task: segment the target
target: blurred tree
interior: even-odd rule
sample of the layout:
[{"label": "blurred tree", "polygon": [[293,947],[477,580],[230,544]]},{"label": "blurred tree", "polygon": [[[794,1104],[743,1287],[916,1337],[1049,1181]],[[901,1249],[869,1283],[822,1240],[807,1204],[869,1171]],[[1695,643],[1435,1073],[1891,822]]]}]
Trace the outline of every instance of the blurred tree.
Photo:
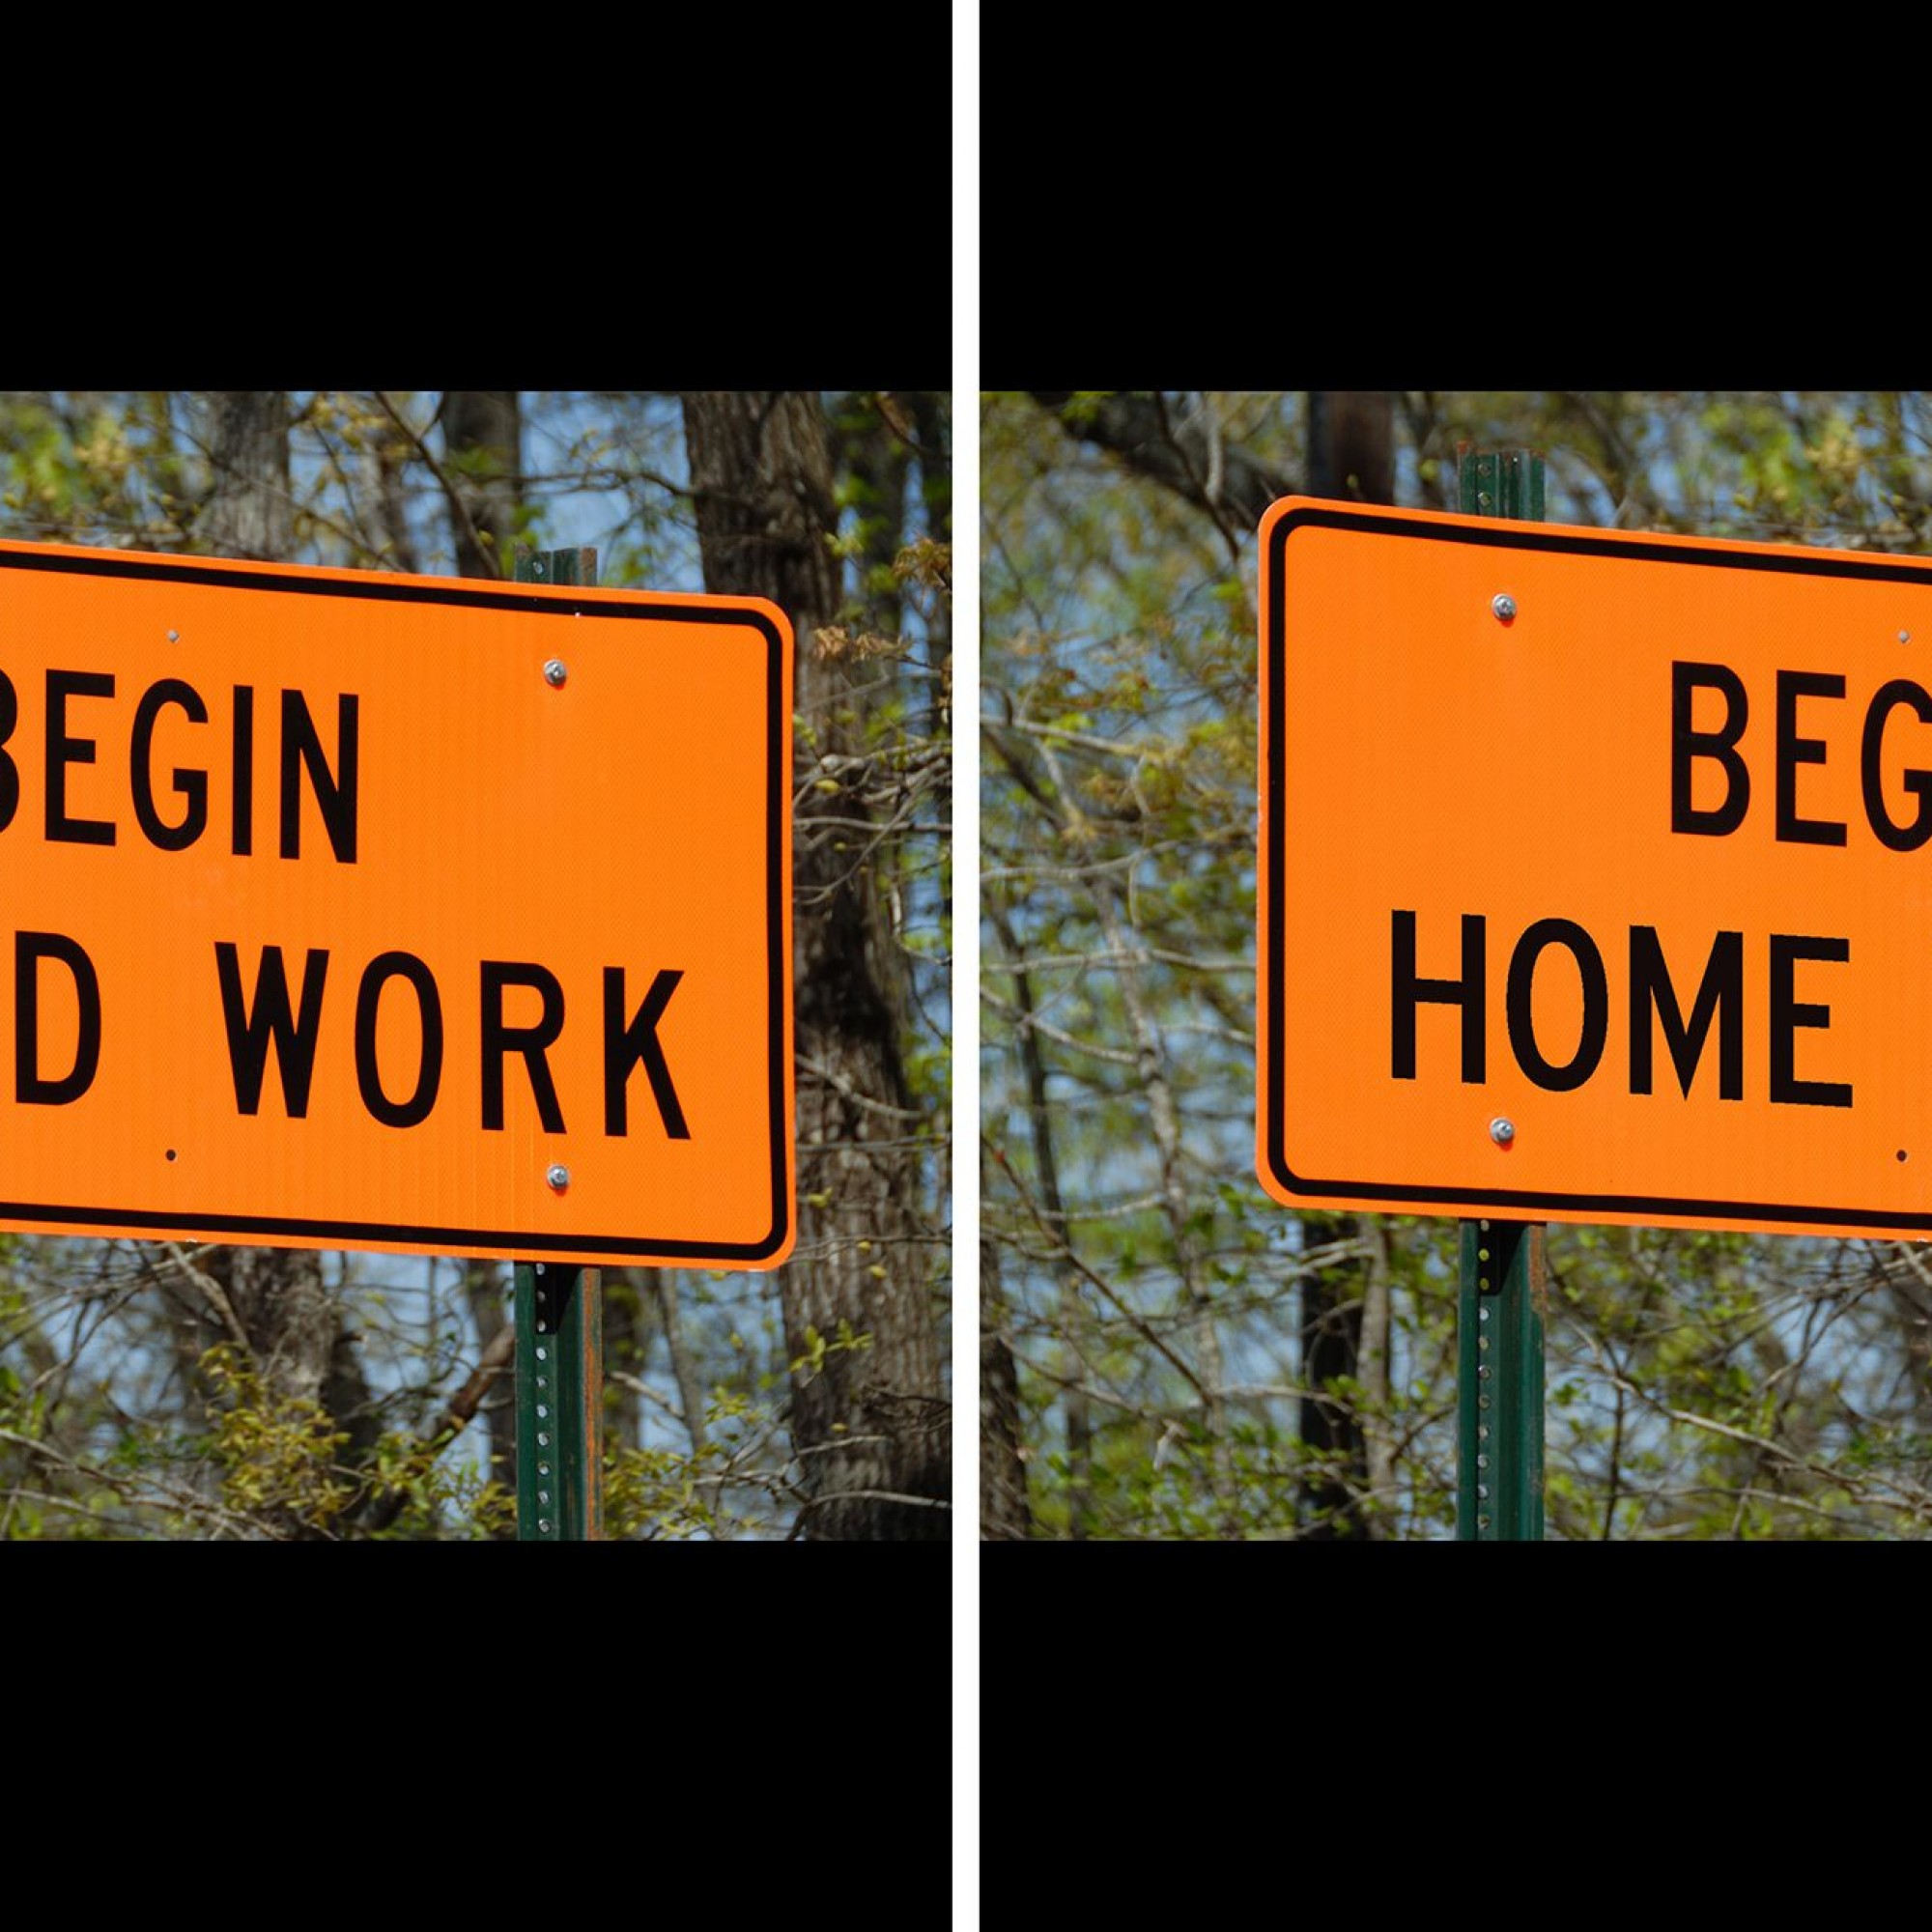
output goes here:
[{"label": "blurred tree", "polygon": [[[1448,1537],[1454,1534],[1457,1224],[1394,1216],[1299,1217],[1267,1202],[1254,1177],[1255,526],[1267,499],[1296,491],[1452,505],[1457,444],[1546,451],[1550,521],[1917,553],[1932,549],[1932,399],[1916,392],[1415,392],[1311,402],[1306,393],[992,393],[981,399],[982,1230],[1001,1304],[981,1321],[1012,1339],[1031,1535],[1058,1537]],[[1547,1533],[1555,1538],[1918,1537],[1932,1528],[1926,1266],[1917,1244],[1550,1226]],[[989,1491],[984,1534],[1012,1535],[1013,1493]]]},{"label": "blurred tree", "polygon": [[447,458],[444,485],[448,499],[457,576],[506,577],[522,502],[521,403],[517,392],[452,390],[444,393],[441,410]]},{"label": "blurred tree", "polygon": [[786,1347],[792,1363],[791,1435],[805,1473],[804,1534],[831,1540],[944,1540],[950,1537],[950,1427],[941,1364],[935,1250],[942,1237],[921,1176],[930,1151],[918,1130],[924,1116],[904,1060],[911,994],[902,927],[910,900],[881,841],[930,807],[931,765],[924,753],[910,761],[892,681],[879,674],[880,662],[901,651],[893,572],[907,465],[886,412],[845,433],[867,511],[854,547],[867,573],[849,611],[839,569],[832,440],[820,397],[807,392],[708,392],[683,397],[707,588],[768,598],[790,615],[798,641],[799,796],[810,804],[795,822],[795,923],[800,1219],[799,1246],[781,1275]]}]

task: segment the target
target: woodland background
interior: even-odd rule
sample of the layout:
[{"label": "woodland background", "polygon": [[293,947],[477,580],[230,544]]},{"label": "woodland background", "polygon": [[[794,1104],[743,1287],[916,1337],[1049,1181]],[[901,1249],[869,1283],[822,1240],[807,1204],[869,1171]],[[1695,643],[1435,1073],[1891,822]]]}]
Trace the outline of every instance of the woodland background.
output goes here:
[{"label": "woodland background", "polygon": [[[767,596],[789,614],[797,642],[794,901],[799,1236],[791,1261],[771,1273],[605,1270],[605,1533],[622,1540],[945,1541],[950,1535],[951,405],[945,392],[295,391],[0,391],[0,538],[482,578],[513,575],[515,551],[590,546],[602,584]],[[516,1425],[508,1264],[349,1253],[0,1235],[0,1538],[11,1540],[468,1540],[514,1537]]]},{"label": "woodland background", "polygon": [[[1546,452],[1549,520],[1923,554],[1932,538],[1932,402],[1917,392],[998,392],[978,396],[979,773],[980,1061],[958,1089],[957,1119],[978,1127],[980,1535],[1006,1540],[1435,1540],[1455,1533],[1455,1223],[1290,1214],[1253,1178],[1255,530],[1265,504],[1290,491],[1446,507],[1459,444]],[[476,576],[507,575],[513,548],[596,547],[602,582],[769,595],[791,614],[799,644],[796,878],[800,1243],[772,1274],[607,1270],[608,1525],[626,1539],[925,1541],[951,1534],[952,410],[943,392],[449,392],[0,391],[0,537]],[[75,1540],[471,1540],[510,1535],[507,1269],[445,1260],[0,1236],[0,1537]],[[1919,1539],[1932,1520],[1932,1287],[1914,1244],[1551,1226],[1547,1445],[1552,1540]]]},{"label": "woodland background", "polygon": [[[980,398],[980,1470],[982,1535],[991,1540],[1436,1540],[1455,1536],[1457,1222],[1290,1213],[1265,1198],[1254,1175],[1256,529],[1267,503],[1289,493],[1452,509],[1459,446],[1544,452],[1549,522],[1916,554],[1932,549],[1932,398],[1918,392],[988,392]],[[1551,1540],[1921,1539],[1932,1529],[1932,1264],[1916,1244],[1550,1225],[1547,1341],[1547,1537]]]}]

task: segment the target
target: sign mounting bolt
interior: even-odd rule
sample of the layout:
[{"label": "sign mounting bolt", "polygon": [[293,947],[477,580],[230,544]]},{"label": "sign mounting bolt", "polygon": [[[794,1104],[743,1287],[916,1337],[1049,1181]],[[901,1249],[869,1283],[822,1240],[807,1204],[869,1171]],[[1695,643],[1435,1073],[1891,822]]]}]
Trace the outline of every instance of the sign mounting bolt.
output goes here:
[{"label": "sign mounting bolt", "polygon": [[553,1164],[548,1168],[546,1176],[547,1182],[554,1191],[562,1192],[569,1186],[571,1178],[568,1168],[561,1164]]},{"label": "sign mounting bolt", "polygon": [[560,659],[553,659],[546,662],[544,668],[544,675],[548,683],[554,687],[560,687],[565,683],[567,676],[567,668]]},{"label": "sign mounting bolt", "polygon": [[1504,623],[1510,623],[1517,614],[1517,605],[1514,597],[1506,593],[1498,593],[1492,600],[1492,612],[1498,620]]},{"label": "sign mounting bolt", "polygon": [[170,643],[179,641],[180,636],[179,632],[174,629],[170,629],[166,634],[167,641],[172,642]]},{"label": "sign mounting bolt", "polygon": [[1489,1131],[1493,1142],[1499,1146],[1508,1146],[1513,1142],[1517,1130],[1514,1122],[1506,1118],[1498,1117],[1491,1122]]}]

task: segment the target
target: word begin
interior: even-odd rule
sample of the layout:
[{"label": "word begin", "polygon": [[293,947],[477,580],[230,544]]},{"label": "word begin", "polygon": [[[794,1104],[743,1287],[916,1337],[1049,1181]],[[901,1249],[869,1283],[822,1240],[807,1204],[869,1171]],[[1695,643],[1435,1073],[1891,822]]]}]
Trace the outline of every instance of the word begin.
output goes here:
[{"label": "word begin", "polygon": [[[180,714],[168,726],[209,727],[211,713],[201,692],[182,678],[162,678],[145,688],[128,718],[112,672],[49,668],[44,674],[41,718],[43,826],[47,841],[109,847],[119,842],[120,821],[99,815],[106,776],[97,780],[92,813],[84,814],[71,799],[72,767],[118,764],[125,775],[125,793],[140,835],[158,850],[179,851],[194,846],[210,829],[212,769],[207,765],[175,766],[157,788],[155,741],[167,713]],[[302,691],[283,689],[279,695],[277,753],[280,857],[301,857],[304,779],[336,863],[353,865],[357,855],[360,701],[355,694],[336,695],[333,761]],[[253,855],[255,832],[256,691],[248,685],[234,686],[226,740],[227,836],[233,855]],[[26,789],[20,696],[12,678],[0,668],[0,835],[14,825]],[[102,757],[110,728],[124,755]]]}]

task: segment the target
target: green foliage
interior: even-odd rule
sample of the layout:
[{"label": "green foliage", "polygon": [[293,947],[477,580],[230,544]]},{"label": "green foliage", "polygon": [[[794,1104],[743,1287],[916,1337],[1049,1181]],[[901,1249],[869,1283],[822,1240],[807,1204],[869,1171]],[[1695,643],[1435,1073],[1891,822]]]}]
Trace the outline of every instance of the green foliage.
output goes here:
[{"label": "green foliage", "polygon": [[517,1529],[517,1496],[514,1484],[482,1475],[472,1464],[428,1449],[418,1437],[392,1431],[379,1440],[367,1465],[358,1470],[357,1495],[398,1496],[401,1503],[392,1519],[377,1528],[356,1520],[343,1526],[377,1541],[403,1542],[447,1539],[489,1541],[514,1537]]},{"label": "green foliage", "polygon": [[[840,1319],[835,1337],[829,1338],[809,1323],[804,1330],[805,1351],[791,1362],[790,1369],[794,1375],[822,1373],[828,1356],[842,1353],[859,1353],[870,1348],[873,1339],[868,1335],[854,1333],[848,1321]],[[880,1266],[877,1271],[883,1279],[884,1269]]]},{"label": "green foliage", "polygon": [[[1394,1217],[1295,1217],[1265,1200],[1254,1179],[1255,559],[1252,534],[1234,564],[1217,524],[1172,483],[1176,469],[1104,442],[1103,395],[1091,391],[1050,413],[1011,393],[981,398],[982,1221],[997,1245],[1002,1317],[1019,1366],[1022,1456],[1034,1535],[1065,1538],[1452,1537],[1456,1534],[1457,1224]],[[1546,1523],[1552,1540],[1922,1538],[1931,1532],[1932,1269],[1917,1246],[1635,1228],[1551,1226],[1546,1344]],[[1398,501],[1453,508],[1457,445],[1546,451],[1551,521],[1903,551],[1932,550],[1932,397],[1915,392],[1403,392],[1396,397]],[[1305,468],[1301,396],[1168,396],[1161,421],[1210,421],[1220,440],[1297,487]],[[1358,1332],[1339,1370],[1317,1368],[1315,1318]],[[1310,1415],[1326,1414],[1350,1441],[1324,1443]],[[1320,908],[1309,908],[1296,943],[1320,945]]]},{"label": "green foliage", "polygon": [[306,1532],[327,1533],[358,1497],[360,1486],[337,1461],[348,1437],[318,1401],[276,1392],[239,1349],[225,1342],[204,1352],[199,1365],[208,1385],[209,1447],[222,1473],[222,1501],[233,1511],[260,1516]]}]

